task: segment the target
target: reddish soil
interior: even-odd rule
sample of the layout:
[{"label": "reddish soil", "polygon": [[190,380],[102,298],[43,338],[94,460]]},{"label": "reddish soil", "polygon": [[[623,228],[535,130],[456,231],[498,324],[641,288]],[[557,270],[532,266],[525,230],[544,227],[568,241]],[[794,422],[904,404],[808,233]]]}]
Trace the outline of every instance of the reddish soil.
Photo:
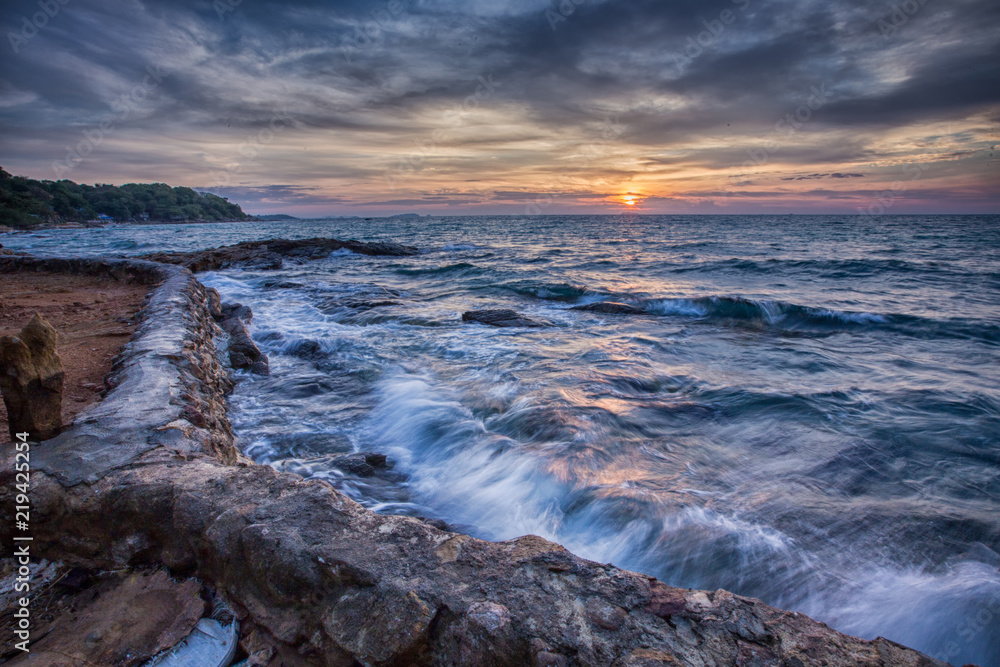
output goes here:
[{"label": "reddish soil", "polygon": [[[0,335],[16,335],[37,311],[59,332],[58,350],[65,370],[63,406],[63,424],[68,425],[85,408],[98,401],[113,359],[134,332],[137,314],[152,287],[90,277],[45,273],[0,273]],[[0,401],[0,442],[9,442],[6,410]]]}]

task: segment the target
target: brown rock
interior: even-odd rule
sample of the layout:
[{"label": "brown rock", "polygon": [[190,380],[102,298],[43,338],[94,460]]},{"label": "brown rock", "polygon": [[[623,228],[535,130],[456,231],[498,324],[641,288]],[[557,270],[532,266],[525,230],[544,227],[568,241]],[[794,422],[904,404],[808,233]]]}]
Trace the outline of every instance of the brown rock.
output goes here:
[{"label": "brown rock", "polygon": [[206,289],[207,307],[212,318],[218,322],[223,319],[221,295],[216,289],[208,287]]},{"label": "brown rock", "polygon": [[58,434],[62,425],[62,397],[64,374],[62,363],[56,349],[58,335],[54,328],[40,315],[36,314],[17,337],[5,336],[0,339],[0,386],[7,411],[11,439],[16,441],[16,433],[28,432],[32,440],[39,441],[46,440]]},{"label": "brown rock", "polygon": [[199,594],[201,585],[193,579],[174,583],[162,570],[148,575],[130,574],[113,578],[76,594],[54,620],[53,629],[31,644],[31,652],[8,662],[13,667],[20,665],[109,665],[136,665],[173,646],[187,636],[204,613],[205,605]]}]

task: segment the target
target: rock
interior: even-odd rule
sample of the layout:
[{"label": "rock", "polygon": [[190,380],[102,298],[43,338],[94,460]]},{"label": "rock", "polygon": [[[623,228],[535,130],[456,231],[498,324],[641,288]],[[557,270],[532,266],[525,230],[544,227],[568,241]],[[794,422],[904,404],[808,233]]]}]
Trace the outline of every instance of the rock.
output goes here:
[{"label": "rock", "polygon": [[329,356],[323,349],[321,345],[318,341],[308,339],[306,340],[298,341],[294,343],[285,350],[288,355],[305,361],[316,362],[325,361]]},{"label": "rock", "polygon": [[384,470],[390,468],[385,454],[369,453],[362,452],[338,456],[331,459],[331,464],[341,470],[362,477],[370,477],[376,474],[376,470]]},{"label": "rock", "polygon": [[609,314],[643,314],[645,311],[630,305],[616,302],[598,302],[594,303],[572,307],[572,310],[576,310]]},{"label": "rock", "polygon": [[251,308],[239,303],[231,303],[227,302],[220,305],[221,319],[225,321],[234,318],[238,319],[246,323],[251,323],[253,316]]},{"label": "rock", "polygon": [[491,326],[508,328],[515,327],[527,327],[531,328],[544,327],[545,325],[525,317],[510,309],[484,309],[464,312],[462,316],[463,321],[470,322],[475,322]]},{"label": "rock", "polygon": [[114,574],[90,588],[73,595],[55,615],[51,633],[31,633],[39,638],[31,644],[31,653],[10,661],[11,667],[22,665],[136,665],[173,646],[191,632],[205,611],[205,605],[199,594],[201,586],[197,581],[190,579],[179,582],[172,581],[164,571],[147,574]]},{"label": "rock", "polygon": [[64,375],[62,363],[57,351],[57,331],[43,318],[36,313],[29,324],[25,326],[17,337],[6,336],[0,339],[0,386],[7,411],[11,439],[16,442],[16,433],[28,432],[32,440],[39,441],[50,439],[60,432],[62,424],[62,398]]},{"label": "rock", "polygon": [[[880,638],[870,641],[844,635],[806,617],[726,592],[675,589],[651,577],[579,558],[558,545],[533,535],[498,543],[446,532],[411,517],[376,514],[319,480],[308,480],[248,461],[235,452],[224,409],[227,387],[216,357],[204,292],[189,273],[162,267],[164,284],[153,293],[139,336],[125,352],[100,412],[32,452],[32,543],[39,553],[92,569],[115,570],[139,564],[157,565],[194,577],[224,594],[251,637],[244,637],[247,651],[287,665],[670,665],[825,665],[829,667],[943,667],[943,663]],[[14,505],[13,452],[0,452],[0,507]],[[196,428],[181,416],[186,407],[209,416],[207,429]],[[0,520],[0,543],[12,544],[13,522]],[[82,625],[87,634],[101,628]]]},{"label": "rock", "polygon": [[270,375],[269,362],[267,357],[250,337],[245,323],[250,322],[253,316],[250,307],[237,303],[225,303],[220,306],[221,318],[220,326],[230,337],[228,348],[230,363],[234,369],[247,370],[254,374],[261,375]]},{"label": "rock", "polygon": [[[269,366],[267,357],[261,352],[259,348],[252,340],[244,327],[240,330],[230,326],[230,339],[228,348],[230,363],[234,369],[249,370],[254,374],[263,375],[269,375]],[[242,322],[234,319],[226,322],[238,322],[242,327]]]},{"label": "rock", "polygon": [[206,288],[207,300],[207,307],[212,318],[218,322],[223,319],[221,296],[219,292],[216,289],[208,287]]},{"label": "rock", "polygon": [[250,268],[262,270],[277,269],[281,268],[283,257],[306,261],[325,258],[335,251],[345,249],[355,253],[373,256],[406,256],[418,254],[418,248],[385,242],[365,242],[320,238],[299,240],[275,239],[242,243],[203,251],[184,253],[155,253],[144,257],[149,260],[181,265],[195,272],[237,267]]}]

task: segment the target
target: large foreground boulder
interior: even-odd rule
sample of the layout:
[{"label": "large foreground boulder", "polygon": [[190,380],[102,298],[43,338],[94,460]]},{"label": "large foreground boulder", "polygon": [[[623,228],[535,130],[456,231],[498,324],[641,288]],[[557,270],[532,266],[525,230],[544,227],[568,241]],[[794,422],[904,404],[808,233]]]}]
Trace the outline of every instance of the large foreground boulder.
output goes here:
[{"label": "large foreground boulder", "polygon": [[62,425],[62,398],[64,378],[63,366],[57,351],[57,332],[45,319],[36,313],[28,325],[24,327],[17,337],[7,336],[0,338],[0,387],[6,408],[11,439],[15,440],[18,433],[28,433],[31,439],[37,441],[46,440],[58,434]]}]

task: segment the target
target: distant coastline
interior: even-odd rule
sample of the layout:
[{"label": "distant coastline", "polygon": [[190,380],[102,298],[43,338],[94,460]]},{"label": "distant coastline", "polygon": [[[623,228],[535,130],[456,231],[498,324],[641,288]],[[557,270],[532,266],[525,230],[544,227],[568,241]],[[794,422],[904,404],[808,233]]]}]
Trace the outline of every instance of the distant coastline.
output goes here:
[{"label": "distant coastline", "polygon": [[107,184],[78,184],[70,180],[51,181],[15,176],[0,168],[0,225],[21,230],[36,229],[46,226],[93,226],[111,223],[135,223],[142,224],[200,222],[227,222],[253,220],[240,206],[212,193],[196,191],[187,187],[172,187],[163,183],[130,183],[119,186]]}]

